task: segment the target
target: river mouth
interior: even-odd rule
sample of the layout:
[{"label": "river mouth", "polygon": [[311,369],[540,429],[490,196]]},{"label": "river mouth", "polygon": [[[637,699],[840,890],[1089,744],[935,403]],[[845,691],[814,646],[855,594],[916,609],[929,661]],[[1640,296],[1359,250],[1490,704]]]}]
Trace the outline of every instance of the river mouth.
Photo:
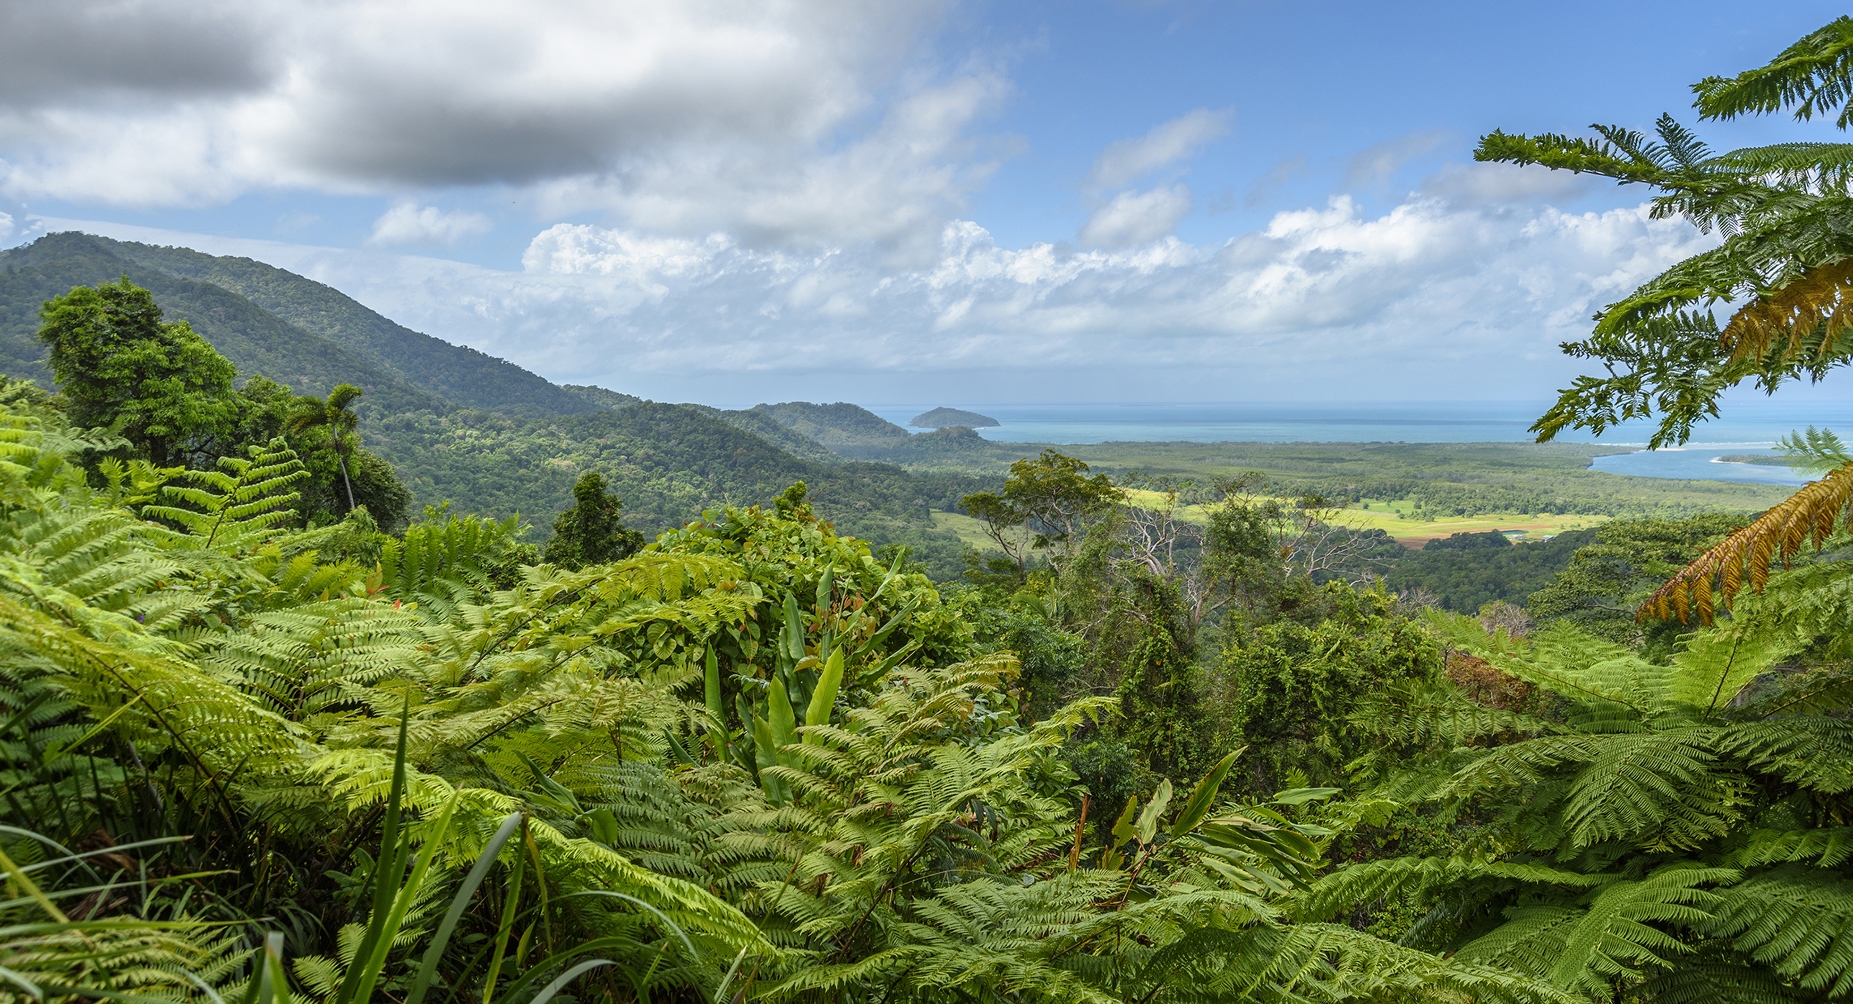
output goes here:
[{"label": "river mouth", "polygon": [[1781,455],[1767,444],[1724,444],[1671,448],[1595,457],[1590,469],[1616,474],[1667,479],[1730,481],[1800,486],[1811,479],[1782,464],[1745,462],[1751,457],[1774,459]]}]

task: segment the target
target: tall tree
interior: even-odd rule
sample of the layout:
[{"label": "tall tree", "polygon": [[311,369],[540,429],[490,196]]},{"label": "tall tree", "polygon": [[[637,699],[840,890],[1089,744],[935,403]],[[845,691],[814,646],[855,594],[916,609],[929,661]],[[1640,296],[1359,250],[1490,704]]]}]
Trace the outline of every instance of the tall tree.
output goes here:
[{"label": "tall tree", "polygon": [[1090,476],[1088,464],[1047,448],[1036,458],[1013,461],[1002,493],[982,492],[965,496],[960,503],[969,514],[983,522],[987,533],[1023,570],[1031,549],[1043,550],[1058,567],[1078,547],[1088,528],[1110,513],[1125,494],[1104,473]]},{"label": "tall tree", "polygon": [[640,550],[645,542],[643,534],[622,524],[622,499],[606,491],[602,476],[595,472],[586,472],[576,482],[574,488],[575,504],[556,518],[553,535],[544,551],[545,561],[571,568],[614,561],[628,557]]},{"label": "tall tree", "polygon": [[77,288],[45,302],[40,312],[42,325],[36,336],[49,348],[49,363],[76,424],[107,428],[121,435],[158,466],[178,465],[223,452],[218,442],[235,426],[239,407],[233,387],[236,368],[184,322],[163,322],[163,313],[148,290],[135,286],[125,276],[118,282]]},{"label": "tall tree", "polygon": [[356,507],[352,484],[348,471],[348,458],[358,446],[358,418],[351,406],[365,391],[349,383],[336,385],[325,400],[305,399],[303,408],[291,421],[291,430],[300,433],[324,427],[330,435],[346,493],[349,511]]}]

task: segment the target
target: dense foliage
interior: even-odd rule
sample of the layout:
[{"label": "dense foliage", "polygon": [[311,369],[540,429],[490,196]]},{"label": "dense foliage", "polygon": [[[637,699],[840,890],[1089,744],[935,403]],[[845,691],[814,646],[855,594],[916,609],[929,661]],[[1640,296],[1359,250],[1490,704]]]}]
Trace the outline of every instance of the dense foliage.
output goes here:
[{"label": "dense foliage", "polygon": [[1395,947],[1342,926],[1285,923],[1282,896],[1305,880],[1329,831],[1292,818],[1329,791],[1286,792],[1267,805],[1218,797],[1231,758],[1132,801],[1107,833],[1084,839],[1060,750],[1111,703],[1084,699],[1029,720],[1012,692],[1018,660],[985,647],[923,577],[875,563],[864,544],[835,535],[792,490],[774,508],[720,509],[630,558],[578,571],[511,563],[513,526],[436,512],[398,538],[380,535],[361,512],[322,530],[292,530],[293,487],[308,475],[282,440],[186,473],[107,459],[90,478],[75,459],[107,442],[70,429],[44,405],[0,408],[0,658],[6,667],[8,818],[21,826],[0,839],[13,890],[0,955],[8,980],[33,997],[127,993],[166,999],[225,995],[353,1001],[458,993],[487,1000],[541,1000],[564,989],[601,998],[1015,998],[1089,1000],[1352,997],[1399,991],[1545,1000],[1541,984]]},{"label": "dense foliage", "polygon": [[1524,606],[1535,592],[1550,585],[1578,553],[1596,538],[1597,531],[1570,531],[1542,541],[1514,543],[1497,531],[1457,534],[1428,541],[1421,549],[1391,552],[1380,566],[1387,588],[1399,594],[1420,596],[1445,610],[1472,614],[1494,601]]},{"label": "dense foliage", "polygon": [[[507,447],[510,467],[570,490],[544,553],[516,521],[434,506],[409,527],[386,526],[367,479],[395,479],[354,385],[307,397],[254,375],[233,392],[233,367],[129,282],[54,298],[43,310],[61,393],[0,382],[0,982],[12,998],[46,1000],[547,1004],[552,1001],[1536,1002],[1840,1001],[1853,995],[1853,540],[1838,522],[1852,457],[1831,433],[1797,434],[1790,454],[1828,475],[1744,531],[1732,515],[1608,522],[1589,538],[1514,547],[1497,534],[1452,537],[1397,559],[1477,617],[1437,609],[1438,590],[1389,584],[1371,571],[1384,538],[1336,527],[1334,498],[1248,476],[1205,479],[1107,472],[1054,450],[1012,462],[1001,485],[937,482],[983,522],[993,553],[970,553],[963,582],[935,582],[908,553],[841,533],[813,504],[829,495],[905,523],[891,467],[816,462],[817,482],[765,483],[803,461],[702,410],[578,396],[605,410],[535,424],[463,410],[406,412],[427,465],[470,434]],[[1852,21],[1807,39],[1770,73],[1739,78],[1744,107],[1847,93],[1833,54],[1853,47]],[[1700,626],[1641,618],[1744,566],[1746,591]],[[623,523],[631,483],[659,485],[645,506],[687,505],[650,543]],[[141,387],[95,349],[113,338],[152,379]],[[785,420],[862,421],[839,411],[786,410]],[[165,383],[177,353],[205,363]],[[1707,81],[1701,98],[1729,103],[1730,85]]]}]

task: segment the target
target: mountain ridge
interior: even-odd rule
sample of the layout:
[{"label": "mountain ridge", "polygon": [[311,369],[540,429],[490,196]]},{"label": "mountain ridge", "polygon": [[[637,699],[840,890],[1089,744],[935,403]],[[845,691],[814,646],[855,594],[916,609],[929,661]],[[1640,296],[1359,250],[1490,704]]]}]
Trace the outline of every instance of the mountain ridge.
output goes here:
[{"label": "mountain ridge", "polygon": [[[513,363],[401,326],[326,284],[247,258],[213,256],[190,249],[120,241],[78,232],[60,232],[0,254],[0,273],[38,268],[50,286],[90,285],[124,275],[155,293],[171,319],[186,319],[247,375],[258,372],[308,393],[323,393],[335,383],[403,385],[440,403],[520,414],[571,414],[594,410],[598,406]],[[263,346],[245,344],[237,338],[238,328],[263,325],[244,310],[231,325],[216,323],[229,312],[234,296],[296,330],[295,339],[314,348],[315,358],[279,360],[281,334],[272,334]],[[6,331],[13,359],[22,356],[20,331]],[[365,377],[365,381],[344,376],[348,371]]]},{"label": "mountain ridge", "polygon": [[[572,502],[572,482],[584,471],[599,470],[625,503],[633,525],[652,531],[677,527],[716,503],[763,503],[795,481],[805,480],[819,511],[849,533],[880,543],[906,543],[941,576],[962,568],[958,538],[935,527],[931,510],[949,508],[979,484],[957,473],[911,473],[895,465],[840,455],[854,443],[904,445],[912,435],[855,405],[796,402],[732,411],[695,404],[664,404],[598,387],[556,385],[512,363],[400,326],[325,284],[259,262],[66,232],[0,253],[0,372],[52,384],[36,334],[40,304],[73,288],[125,276],[152,292],[169,320],[184,320],[236,365],[243,379],[260,373],[301,393],[321,395],[342,381],[363,386],[361,434],[368,447],[396,466],[420,506],[454,501],[476,512],[522,515],[543,525]],[[835,451],[805,430],[836,440]]]}]

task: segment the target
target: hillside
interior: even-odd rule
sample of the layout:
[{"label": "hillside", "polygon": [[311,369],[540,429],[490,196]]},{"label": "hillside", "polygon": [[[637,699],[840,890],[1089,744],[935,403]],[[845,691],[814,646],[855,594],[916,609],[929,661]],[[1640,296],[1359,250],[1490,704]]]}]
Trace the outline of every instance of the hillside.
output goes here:
[{"label": "hillside", "polygon": [[183,319],[237,365],[241,374],[262,373],[303,393],[325,394],[336,382],[351,382],[368,389],[367,406],[388,411],[447,410],[453,405],[443,398],[409,382],[391,369],[330,339],[285,321],[234,291],[138,263],[116,253],[115,242],[79,234],[58,234],[0,253],[0,365],[9,375],[32,378],[49,387],[52,382],[42,363],[44,351],[34,337],[39,324],[38,311],[43,301],[78,286],[113,280],[124,275],[152,292],[170,320]]},{"label": "hillside", "polygon": [[938,575],[954,575],[963,565],[956,536],[936,529],[930,510],[951,508],[963,494],[989,486],[989,481],[958,474],[913,475],[887,464],[820,461],[797,456],[699,407],[643,402],[618,409],[540,421],[484,412],[413,413],[384,416],[365,427],[367,445],[392,462],[421,502],[466,501],[474,511],[503,515],[519,512],[528,521],[542,525],[570,502],[573,482],[582,471],[597,469],[626,504],[627,523],[653,534],[698,518],[703,507],[764,502],[795,481],[805,480],[816,508],[844,532],[877,543],[905,543]]},{"label": "hillside", "polygon": [[787,402],[773,405],[761,404],[751,409],[784,427],[838,452],[843,447],[897,446],[909,442],[913,434],[859,406],[844,402],[817,404],[806,402]]},{"label": "hillside", "polygon": [[362,386],[362,432],[368,446],[393,463],[420,506],[452,502],[478,512],[521,515],[543,537],[554,513],[570,504],[572,481],[585,470],[598,469],[625,503],[632,524],[651,533],[697,519],[704,504],[763,502],[799,479],[810,485],[818,510],[848,533],[878,543],[907,543],[936,574],[952,575],[961,567],[957,537],[936,529],[930,509],[948,507],[986,482],[958,471],[911,474],[893,465],[844,461],[793,425],[842,441],[907,433],[852,405],[789,404],[742,411],[658,404],[595,386],[560,387],[511,363],[407,329],[322,283],[250,260],[64,232],[0,253],[0,373],[52,383],[35,336],[41,302],[76,287],[126,276],[152,292],[170,320],[186,320],[247,376],[260,372],[300,392],[321,395],[341,381]]},{"label": "hillside", "polygon": [[368,389],[368,403],[391,411],[452,406],[491,409],[510,414],[566,414],[590,411],[597,406],[512,363],[400,326],[329,286],[250,259],[212,256],[188,249],[122,242],[80,233],[58,233],[0,254],[0,358],[11,372],[44,379],[43,371],[32,373],[43,353],[32,339],[39,302],[51,295],[124,276],[152,291],[171,319],[186,319],[245,374],[262,373],[301,392],[323,394],[336,383],[351,381]]}]

